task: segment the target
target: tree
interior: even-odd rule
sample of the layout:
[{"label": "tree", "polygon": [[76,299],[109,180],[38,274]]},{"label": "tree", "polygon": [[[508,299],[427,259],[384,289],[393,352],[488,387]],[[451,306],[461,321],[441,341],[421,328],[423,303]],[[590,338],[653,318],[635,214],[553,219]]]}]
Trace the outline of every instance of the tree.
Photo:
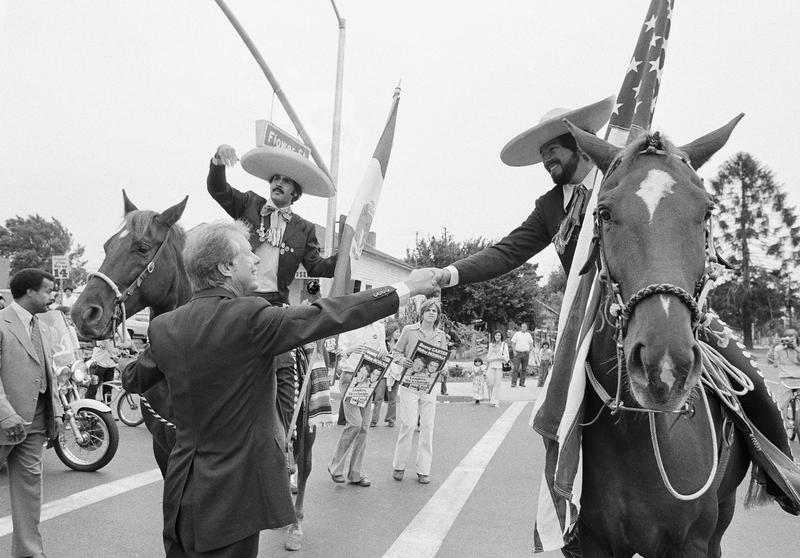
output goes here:
[{"label": "tree", "polygon": [[12,275],[25,268],[40,268],[50,272],[52,268],[52,256],[68,254],[70,262],[70,283],[85,282],[87,274],[84,268],[86,261],[82,259],[85,248],[79,245],[72,249],[72,234],[55,218],[49,221],[37,214],[23,218],[19,216],[6,220],[4,227],[0,225],[0,256],[8,257],[11,261],[10,271]]},{"label": "tree", "polygon": [[[454,321],[467,324],[476,319],[482,319],[491,330],[500,326],[505,330],[507,324],[511,321],[518,323],[527,322],[533,327],[543,309],[537,306],[533,299],[540,296],[539,279],[536,265],[526,263],[516,269],[499,277],[484,282],[466,285],[460,285],[444,291],[442,298],[444,312]],[[418,238],[414,249],[407,251],[406,261],[418,267],[444,267],[462,258],[478,252],[491,243],[480,236],[463,242],[456,242],[451,234],[444,228],[441,237]]]},{"label": "tree", "polygon": [[742,328],[745,346],[752,348],[752,325],[766,318],[765,311],[773,316],[782,292],[784,304],[787,292],[791,292],[790,269],[800,256],[800,228],[794,208],[786,204],[786,196],[770,169],[762,165],[749,153],[739,152],[723,164],[711,184],[719,212],[718,231],[715,237],[718,247],[731,263],[740,268],[741,281],[720,290],[712,296],[712,306],[728,309],[728,318],[735,327]]}]

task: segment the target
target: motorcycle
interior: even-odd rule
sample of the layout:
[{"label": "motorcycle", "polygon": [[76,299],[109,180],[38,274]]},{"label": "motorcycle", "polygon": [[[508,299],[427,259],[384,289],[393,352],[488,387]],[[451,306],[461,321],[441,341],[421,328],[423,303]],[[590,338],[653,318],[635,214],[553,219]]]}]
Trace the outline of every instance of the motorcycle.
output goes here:
[{"label": "motorcycle", "polygon": [[57,374],[57,393],[61,408],[59,431],[56,439],[50,442],[60,460],[71,469],[79,471],[96,471],[108,464],[116,453],[119,442],[119,430],[112,416],[110,407],[99,401],[82,397],[80,388],[86,387],[91,380],[85,364],[82,360],[77,360],[71,364],[60,367]]}]

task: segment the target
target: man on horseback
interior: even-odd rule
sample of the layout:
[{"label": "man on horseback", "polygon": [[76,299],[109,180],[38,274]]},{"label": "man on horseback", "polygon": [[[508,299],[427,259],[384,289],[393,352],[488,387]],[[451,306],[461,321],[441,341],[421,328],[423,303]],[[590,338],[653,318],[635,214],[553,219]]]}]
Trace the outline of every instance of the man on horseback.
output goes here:
[{"label": "man on horseback", "polygon": [[[575,140],[563,122],[564,118],[592,135],[607,122],[614,106],[614,96],[576,110],[556,109],[547,112],[538,124],[514,138],[501,150],[501,160],[511,166],[524,166],[542,163],[555,184],[553,188],[537,199],[534,210],[524,222],[501,240],[478,253],[437,271],[439,284],[444,288],[491,279],[513,270],[544,249],[552,242],[558,254],[565,272],[569,273],[575,251],[579,231],[585,216],[585,208],[594,180],[594,163],[578,148]],[[762,376],[750,362],[750,357],[734,342],[722,349],[724,357],[741,370],[752,380],[756,390],[740,398],[742,405],[752,423],[784,454],[791,457],[791,453],[779,411],[766,387]],[[767,479],[767,491],[788,513],[799,514],[798,502],[783,493],[771,480]],[[800,479],[795,468],[790,483],[800,488]],[[724,327],[717,322],[709,326],[719,334]],[[705,336],[712,337],[710,330],[706,330]]]},{"label": "man on horseback", "polygon": [[[269,199],[252,191],[242,192],[226,183],[225,168],[234,166],[239,160],[233,147],[225,144],[219,146],[211,161],[207,181],[208,192],[232,218],[243,220],[251,226],[250,244],[263,263],[259,268],[258,285],[255,293],[275,306],[288,305],[289,288],[301,263],[311,277],[332,277],[335,269],[337,254],[321,257],[314,224],[304,219],[292,210],[292,205],[304,194],[330,198],[334,191],[329,179],[307,159],[287,149],[264,147],[254,149],[244,155],[242,165],[246,171],[269,182]],[[276,358],[278,385],[278,407],[284,427],[288,431],[294,407],[296,388],[293,357],[290,352]]]}]

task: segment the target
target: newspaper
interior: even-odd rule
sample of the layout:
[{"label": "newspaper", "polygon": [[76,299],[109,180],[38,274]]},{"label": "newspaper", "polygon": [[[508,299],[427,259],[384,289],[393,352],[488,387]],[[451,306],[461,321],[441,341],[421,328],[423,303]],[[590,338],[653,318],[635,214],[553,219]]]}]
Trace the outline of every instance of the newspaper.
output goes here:
[{"label": "newspaper", "polygon": [[361,356],[355,368],[354,375],[344,395],[343,400],[362,408],[365,407],[371,398],[376,386],[383,377],[392,361],[392,357],[387,355],[383,357],[379,356],[377,352],[371,349],[367,349]]},{"label": "newspaper", "polygon": [[410,368],[406,368],[400,381],[402,386],[415,390],[431,392],[443,369],[449,355],[448,349],[435,346],[418,339],[410,358],[412,364]]}]

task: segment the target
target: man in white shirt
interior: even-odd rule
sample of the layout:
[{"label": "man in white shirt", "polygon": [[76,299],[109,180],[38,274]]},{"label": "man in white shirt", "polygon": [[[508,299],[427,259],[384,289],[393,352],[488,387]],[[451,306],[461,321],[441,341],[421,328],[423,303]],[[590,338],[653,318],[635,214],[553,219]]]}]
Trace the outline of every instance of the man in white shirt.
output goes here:
[{"label": "man in white shirt", "polygon": [[511,383],[511,387],[515,387],[518,380],[520,387],[525,387],[525,382],[530,354],[530,352],[533,347],[533,339],[528,329],[527,323],[523,323],[520,330],[515,333],[510,341],[514,352]]}]

